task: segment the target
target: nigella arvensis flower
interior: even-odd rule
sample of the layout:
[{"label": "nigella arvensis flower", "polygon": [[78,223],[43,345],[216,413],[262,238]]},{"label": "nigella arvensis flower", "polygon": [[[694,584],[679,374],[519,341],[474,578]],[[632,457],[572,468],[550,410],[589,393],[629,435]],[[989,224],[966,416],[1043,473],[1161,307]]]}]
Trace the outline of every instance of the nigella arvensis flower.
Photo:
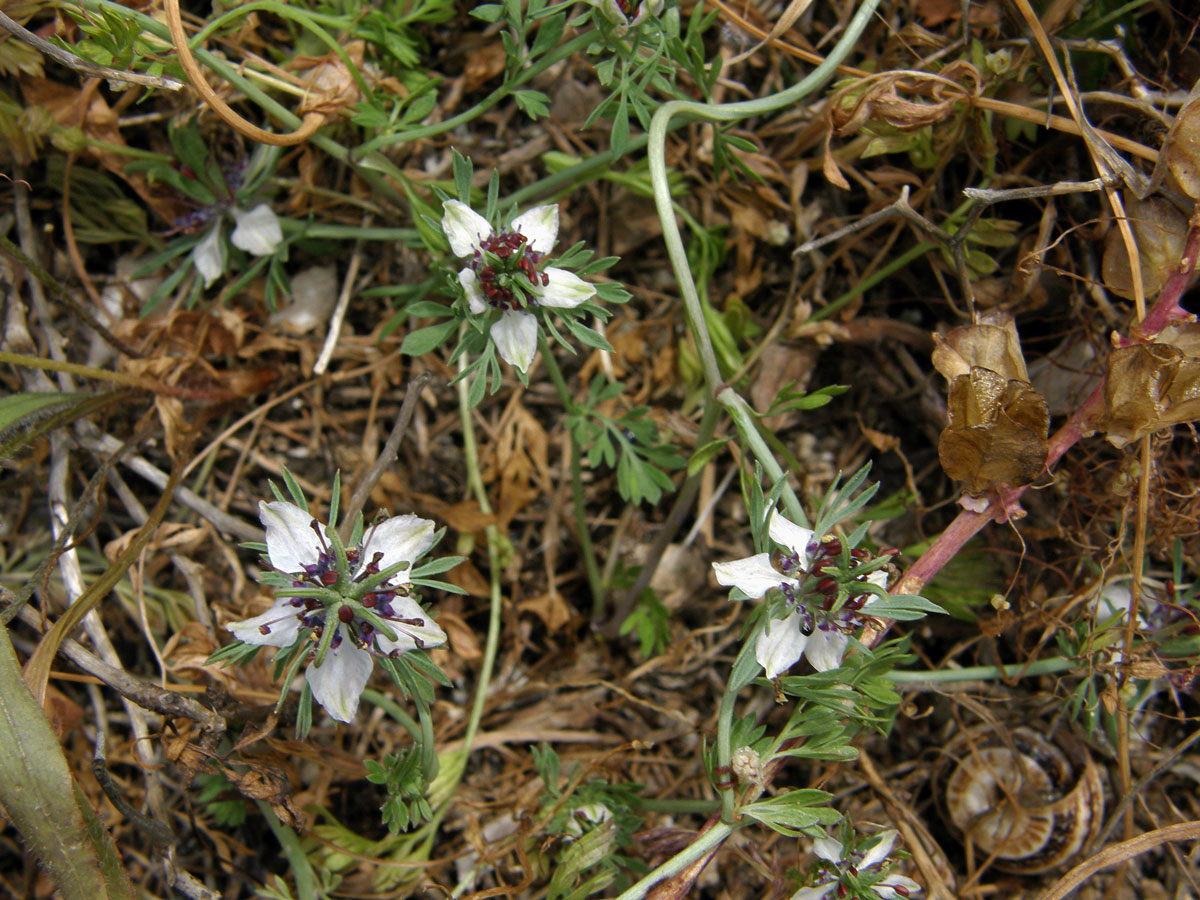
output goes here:
[{"label": "nigella arvensis flower", "polygon": [[[253,255],[262,256],[274,253],[283,239],[280,223],[269,205],[262,203],[250,210],[228,207],[237,224],[229,237],[234,246]],[[218,210],[215,214],[217,220],[206,235],[193,249],[192,260],[207,287],[224,273],[227,265],[227,252],[222,238],[223,222]]]},{"label": "nigella arvensis flower", "polygon": [[922,891],[921,885],[906,876],[880,871],[871,871],[887,862],[899,833],[894,828],[879,834],[877,841],[864,852],[847,848],[839,840],[829,837],[815,839],[813,851],[822,861],[818,874],[822,881],[816,887],[804,888],[793,894],[790,900],[823,900],[838,888],[838,897],[875,897],[885,900],[914,897]]},{"label": "nigella arvensis flower", "polygon": [[595,287],[566,269],[544,266],[544,260],[556,241],[558,230],[558,207],[553,204],[536,207],[517,217],[507,231],[496,231],[486,219],[458,200],[447,200],[441,226],[455,255],[470,261],[457,275],[471,312],[477,316],[499,314],[489,332],[502,359],[523,372],[528,369],[537,350],[538,320],[532,311],[538,307],[576,308],[595,295]]},{"label": "nigella arvensis flower", "polygon": [[277,601],[265,614],[226,626],[243,643],[289,649],[304,639],[312,643],[305,677],[314,697],[338,721],[351,722],[377,657],[395,657],[409,650],[436,647],[446,642],[446,634],[413,598],[410,580],[413,564],[435,544],[434,523],[413,515],[388,518],[366,529],[361,543],[344,547],[336,534],[299,506],[285,501],[260,502],[260,517],[266,530],[266,551],[271,569],[290,579],[290,586],[277,586]]},{"label": "nigella arvensis flower", "polygon": [[[863,625],[859,611],[873,595],[869,592],[851,593],[838,609],[832,609],[841,586],[834,574],[844,549],[839,539],[831,537],[817,542],[813,531],[797,525],[773,510],[768,525],[768,536],[782,548],[778,569],[771,563],[771,554],[765,553],[730,562],[712,564],[719,584],[738,588],[750,598],[759,599],[775,588],[783,594],[787,611],[786,618],[772,618],[760,634],[755,645],[756,659],[764,668],[768,678],[776,678],[805,656],[819,672],[839,667],[851,634]],[[878,569],[855,579],[881,587],[886,587],[887,573]],[[867,560],[866,551],[854,548],[848,554],[855,565]]]}]

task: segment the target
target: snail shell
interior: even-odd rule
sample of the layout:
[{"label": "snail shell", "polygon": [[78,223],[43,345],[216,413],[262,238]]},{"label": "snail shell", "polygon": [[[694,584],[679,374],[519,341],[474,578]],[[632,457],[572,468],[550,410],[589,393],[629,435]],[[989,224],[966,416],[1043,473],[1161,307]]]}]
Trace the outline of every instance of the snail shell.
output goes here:
[{"label": "snail shell", "polygon": [[1099,773],[1085,747],[1064,733],[1053,743],[1031,728],[1019,727],[1001,736],[986,728],[971,729],[953,740],[947,749],[954,766],[945,782],[944,807],[959,834],[991,858],[998,869],[1021,874],[1040,874],[1067,863],[1097,833],[1103,818],[1104,798]]}]

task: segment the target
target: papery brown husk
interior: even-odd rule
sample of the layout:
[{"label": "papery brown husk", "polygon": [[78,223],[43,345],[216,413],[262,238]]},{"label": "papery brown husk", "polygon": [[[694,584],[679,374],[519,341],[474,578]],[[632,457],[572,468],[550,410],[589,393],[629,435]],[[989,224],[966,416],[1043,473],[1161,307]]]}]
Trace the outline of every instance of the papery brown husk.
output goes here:
[{"label": "papery brown husk", "polygon": [[1009,313],[999,310],[994,310],[982,315],[978,323],[955,328],[945,335],[934,335],[936,346],[932,356],[934,368],[951,382],[970,373],[973,368],[979,367],[990,370],[1007,380],[1014,380],[1029,383],[1029,378],[1014,321]]},{"label": "papery brown husk", "polygon": [[[1130,195],[1125,198],[1126,212],[1138,249],[1144,295],[1150,297],[1156,296],[1166,281],[1175,270],[1184,251],[1188,226],[1187,219],[1174,204],[1164,197],[1154,196],[1142,201]],[[1109,290],[1127,299],[1133,299],[1135,295],[1128,254],[1119,229],[1111,228],[1106,238],[1102,267],[1104,281]]]},{"label": "papery brown husk", "polygon": [[1025,381],[1006,378],[992,370],[977,366],[951,381],[948,401],[949,425],[941,433],[938,449],[941,465],[948,476],[963,483],[967,493],[976,494],[1004,485],[1015,487],[1031,483],[1042,472],[1048,452],[1049,415],[1044,398]]},{"label": "papery brown husk", "polygon": [[1141,437],[1172,425],[1200,418],[1200,359],[1188,356],[1180,347],[1164,343],[1133,345],[1115,350],[1109,357],[1105,396],[1106,413],[1104,427],[1109,441],[1118,449]]}]

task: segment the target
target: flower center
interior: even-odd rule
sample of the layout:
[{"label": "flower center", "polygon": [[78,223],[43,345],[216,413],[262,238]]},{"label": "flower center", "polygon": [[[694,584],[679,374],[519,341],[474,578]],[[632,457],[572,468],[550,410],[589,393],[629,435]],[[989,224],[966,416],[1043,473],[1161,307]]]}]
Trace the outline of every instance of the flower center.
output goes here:
[{"label": "flower center", "polygon": [[[385,649],[377,644],[382,635],[374,623],[357,614],[354,608],[332,599],[326,602],[312,597],[294,597],[286,602],[297,610],[295,615],[301,626],[313,629],[314,638],[319,641],[329,620],[330,610],[334,612],[333,628],[342,623],[346,628],[338,628],[331,640],[330,649],[335,651],[343,641],[343,635],[348,634],[355,646],[372,654],[398,657],[403,651],[399,648]],[[386,582],[362,596],[359,602],[373,614],[387,623],[398,637],[405,634],[419,650],[425,648],[423,641],[412,629],[425,627],[426,621],[419,617],[408,618],[398,615],[392,604],[398,599],[410,596],[410,586],[406,583],[391,585]],[[293,577],[293,587],[300,589],[313,587],[330,588],[337,584],[339,576],[334,557],[314,518],[312,525],[321,547],[315,562],[304,564],[302,573],[285,573]],[[357,583],[381,571],[379,564],[385,554],[377,552],[354,578]],[[363,545],[345,548],[346,564],[351,570],[362,558]],[[270,633],[270,625],[263,624],[259,629],[264,635]]]},{"label": "flower center", "polygon": [[519,232],[507,232],[494,235],[484,240],[469,266],[475,271],[480,290],[491,306],[502,311],[518,309],[526,305],[528,301],[523,299],[531,286],[536,289],[548,286],[550,277],[537,269],[543,255],[529,248],[527,238]]},{"label": "flower center", "polygon": [[[843,546],[839,539],[831,537],[819,542],[813,541],[805,549],[810,560],[808,568],[804,568],[799,555],[784,550],[779,562],[779,567],[785,575],[803,582],[805,575],[817,577],[802,597],[800,589],[788,583],[782,583],[780,587],[789,607],[801,615],[803,632],[810,635],[814,629],[847,633],[856,632],[864,622],[859,612],[871,597],[870,593],[852,594],[835,614],[832,610],[839,591],[838,569]],[[850,550],[852,568],[868,562],[871,557],[866,550],[855,548]],[[864,582],[868,576],[860,575],[855,580]]]}]

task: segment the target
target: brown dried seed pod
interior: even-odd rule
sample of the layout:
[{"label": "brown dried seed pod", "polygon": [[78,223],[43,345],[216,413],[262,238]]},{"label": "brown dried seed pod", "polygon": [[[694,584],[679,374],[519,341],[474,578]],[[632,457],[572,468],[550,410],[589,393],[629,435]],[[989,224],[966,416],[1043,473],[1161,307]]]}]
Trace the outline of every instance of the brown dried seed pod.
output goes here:
[{"label": "brown dried seed pod", "polygon": [[1003,735],[985,727],[970,729],[954,739],[947,748],[948,763],[941,800],[949,820],[964,842],[969,841],[1002,871],[1032,875],[1047,872],[1068,863],[1098,831],[1103,819],[1104,794],[1098,771],[1085,747],[1066,733],[1051,741],[1029,727],[1018,727]]}]

